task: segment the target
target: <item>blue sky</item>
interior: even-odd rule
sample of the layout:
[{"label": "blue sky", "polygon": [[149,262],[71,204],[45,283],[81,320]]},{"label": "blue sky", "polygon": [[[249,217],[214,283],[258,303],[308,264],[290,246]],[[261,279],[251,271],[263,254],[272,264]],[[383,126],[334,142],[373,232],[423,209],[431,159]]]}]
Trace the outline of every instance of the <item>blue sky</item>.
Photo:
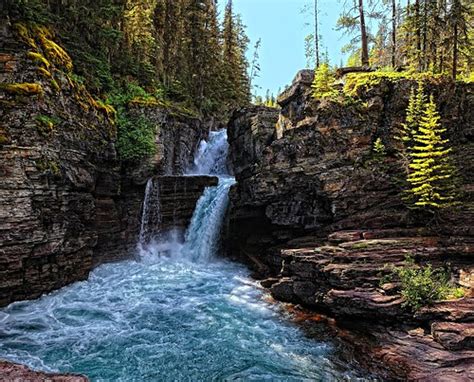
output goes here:
[{"label": "blue sky", "polygon": [[[255,82],[262,88],[257,92],[263,96],[267,89],[276,94],[279,88],[283,89],[286,85],[290,83],[298,70],[306,67],[304,43],[305,36],[312,32],[312,25],[305,26],[306,22],[311,24],[312,16],[300,13],[305,5],[312,2],[307,0],[234,0],[235,12],[241,14],[244,23],[247,27],[247,33],[251,41],[248,54],[250,59],[253,53],[253,46],[258,39],[262,38],[262,45],[259,53],[261,70],[260,76]],[[339,64],[344,57],[341,52],[341,47],[348,43],[348,38],[335,29],[336,22],[342,9],[342,0],[320,0],[320,33],[323,37],[323,46],[327,48],[331,64]],[[220,8],[224,8],[226,0],[219,0]]]}]

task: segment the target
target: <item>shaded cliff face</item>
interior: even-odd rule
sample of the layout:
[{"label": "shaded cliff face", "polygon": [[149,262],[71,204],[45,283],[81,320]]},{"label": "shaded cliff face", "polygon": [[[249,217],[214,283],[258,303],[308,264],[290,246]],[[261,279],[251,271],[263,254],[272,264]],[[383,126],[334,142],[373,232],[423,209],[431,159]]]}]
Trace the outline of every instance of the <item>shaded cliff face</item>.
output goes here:
[{"label": "shaded cliff face", "polygon": [[[265,247],[269,243],[283,243],[297,236],[310,235],[323,238],[335,230],[359,229],[376,229],[423,226],[424,220],[412,214],[404,207],[400,195],[401,166],[397,159],[395,132],[404,121],[410,91],[414,81],[403,80],[394,82],[386,81],[368,91],[360,90],[357,103],[343,104],[326,101],[319,102],[312,99],[310,86],[312,71],[304,71],[298,75],[294,84],[279,97],[282,112],[263,107],[244,109],[236,112],[229,124],[229,137],[232,163],[238,183],[231,193],[230,234],[232,250],[250,250],[260,243]],[[449,127],[448,131],[462,179],[465,203],[472,203],[473,171],[474,102],[473,85],[443,83],[438,85],[428,84],[427,92],[433,93],[438,102],[443,124]],[[451,221],[442,228],[445,233],[458,236],[473,235],[472,228],[463,223],[473,215],[467,208],[455,215],[449,214],[445,217]],[[375,158],[373,144],[377,138],[381,138],[388,154],[382,163]]]},{"label": "shaded cliff face", "polygon": [[[32,298],[75,281],[86,279],[92,267],[103,262],[122,259],[133,254],[137,241],[146,180],[153,175],[182,173],[192,160],[192,155],[200,140],[207,134],[210,125],[198,119],[173,115],[160,108],[135,109],[136,113],[146,113],[156,128],[157,155],[140,163],[122,163],[118,158],[115,146],[116,135],[113,112],[95,99],[62,67],[53,60],[44,62],[45,54],[39,39],[29,43],[19,37],[21,30],[2,19],[0,30],[0,190],[0,306],[16,300]],[[204,185],[186,185],[192,192],[181,192],[181,198],[186,200],[186,205],[194,203]],[[184,221],[190,218],[178,214],[177,219]]]}]

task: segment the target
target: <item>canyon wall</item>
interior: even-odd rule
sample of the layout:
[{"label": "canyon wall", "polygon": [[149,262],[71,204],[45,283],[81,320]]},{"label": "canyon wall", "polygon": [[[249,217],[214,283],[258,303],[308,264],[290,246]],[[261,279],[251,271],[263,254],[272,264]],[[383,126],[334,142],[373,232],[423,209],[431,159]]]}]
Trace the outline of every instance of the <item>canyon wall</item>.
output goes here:
[{"label": "canyon wall", "polygon": [[[1,20],[0,27],[0,256],[0,307],[16,300],[34,298],[75,281],[86,279],[91,269],[101,263],[126,258],[134,253],[139,231],[142,204],[147,178],[154,175],[179,174],[191,163],[194,150],[212,126],[214,122],[178,115],[160,107],[134,108],[129,112],[145,114],[156,128],[156,155],[139,163],[126,163],[119,160],[115,144],[117,134],[112,110],[91,94],[54,60],[46,60],[41,45],[50,35],[29,37],[20,26],[11,26],[7,20]],[[199,179],[195,185],[185,184],[191,192],[181,191],[181,200],[168,197],[168,208],[183,225],[189,217],[189,207],[181,217],[178,203],[193,204],[206,184]],[[179,191],[168,187],[163,194]]]},{"label": "canyon wall", "polygon": [[[426,92],[434,95],[453,150],[453,155],[458,171],[462,206],[444,211],[435,219],[433,215],[408,209],[402,199],[403,169],[398,156],[400,141],[394,138],[405,118],[409,94],[416,81],[386,78],[368,87],[361,85],[355,95],[334,101],[313,99],[311,88],[313,71],[301,71],[294,82],[278,99],[281,110],[259,106],[242,109],[235,112],[228,126],[231,162],[237,182],[230,194],[231,201],[227,229],[228,253],[233,257],[248,263],[276,299],[297,304],[336,318],[342,326],[366,334],[357,340],[351,339],[357,353],[366,355],[367,366],[382,365],[379,371],[388,378],[463,381],[474,377],[474,340],[472,329],[474,322],[474,193],[474,85],[443,80],[426,83]],[[408,254],[419,264],[430,263],[434,268],[449,266],[456,282],[465,288],[465,298],[438,303],[414,313],[405,305],[398,281],[384,281],[396,267],[403,267]],[[378,137],[383,143],[386,153],[380,157],[373,149]],[[342,329],[340,335],[352,333]]]}]

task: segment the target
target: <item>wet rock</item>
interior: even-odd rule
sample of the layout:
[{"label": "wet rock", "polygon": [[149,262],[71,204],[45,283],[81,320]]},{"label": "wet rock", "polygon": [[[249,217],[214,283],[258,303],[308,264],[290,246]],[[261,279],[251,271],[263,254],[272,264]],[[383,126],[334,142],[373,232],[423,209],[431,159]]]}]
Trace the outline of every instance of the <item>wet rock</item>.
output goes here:
[{"label": "wet rock", "polygon": [[42,372],[34,371],[27,367],[22,365],[0,360],[0,379],[5,382],[17,382],[21,381],[36,382],[43,382],[47,381],[56,382],[85,382],[89,381],[87,377],[81,375],[73,374],[46,373]]}]

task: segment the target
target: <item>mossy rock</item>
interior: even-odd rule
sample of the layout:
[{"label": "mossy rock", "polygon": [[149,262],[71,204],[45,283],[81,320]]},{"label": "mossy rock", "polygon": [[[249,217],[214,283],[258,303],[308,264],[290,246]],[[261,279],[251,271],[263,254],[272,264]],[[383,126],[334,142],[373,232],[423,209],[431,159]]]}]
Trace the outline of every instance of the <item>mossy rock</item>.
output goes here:
[{"label": "mossy rock", "polygon": [[50,62],[41,54],[37,52],[35,52],[31,51],[27,53],[27,57],[33,61],[42,64],[47,69],[51,66]]},{"label": "mossy rock", "polygon": [[0,89],[8,93],[16,95],[22,95],[26,96],[39,95],[43,93],[42,86],[38,83],[13,83],[11,84],[0,84]]}]

